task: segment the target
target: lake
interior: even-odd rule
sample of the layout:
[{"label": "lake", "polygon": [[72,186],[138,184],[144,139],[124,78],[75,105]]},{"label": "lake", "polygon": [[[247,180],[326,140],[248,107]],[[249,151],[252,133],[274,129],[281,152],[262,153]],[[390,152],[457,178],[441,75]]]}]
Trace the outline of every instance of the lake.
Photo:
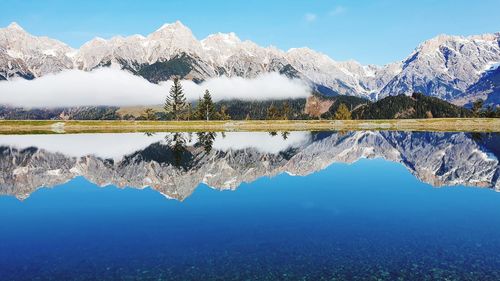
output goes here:
[{"label": "lake", "polygon": [[500,280],[500,135],[496,133],[453,133],[377,131],[348,131],[343,132],[240,132],[11,135],[0,135],[0,280]]}]

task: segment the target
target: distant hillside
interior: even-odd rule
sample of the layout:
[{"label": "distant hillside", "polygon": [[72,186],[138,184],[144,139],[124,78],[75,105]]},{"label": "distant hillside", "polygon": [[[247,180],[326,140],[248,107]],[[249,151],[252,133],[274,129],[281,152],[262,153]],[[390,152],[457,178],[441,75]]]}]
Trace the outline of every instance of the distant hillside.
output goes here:
[{"label": "distant hillside", "polygon": [[[345,104],[351,111],[356,109],[364,105],[368,105],[372,103],[367,99],[353,96],[345,96],[341,95],[332,97],[316,94],[315,98],[309,99],[308,107],[305,110],[315,117],[322,116],[320,117],[324,119],[332,119],[335,113],[341,104]],[[319,103],[320,107],[319,111],[313,112],[313,102]],[[325,106],[329,105],[329,107]]]},{"label": "distant hillside", "polygon": [[306,98],[300,98],[298,99],[288,99],[276,100],[254,101],[230,100],[219,101],[215,103],[216,110],[219,111],[222,107],[226,107],[226,113],[228,113],[232,120],[242,120],[246,119],[261,120],[268,119],[268,110],[272,105],[276,110],[278,114],[282,119],[284,114],[283,109],[286,103],[289,110],[288,109],[287,119],[309,119],[308,115],[303,112],[306,104]]},{"label": "distant hillside", "polygon": [[111,120],[120,119],[116,112],[119,108],[115,107],[108,107],[102,106],[98,107],[86,106],[82,107],[60,108],[35,108],[29,109],[0,106],[0,119],[13,120]]},{"label": "distant hillside", "polygon": [[[411,96],[400,95],[396,96],[390,96],[373,103],[366,99],[350,96],[326,96],[316,93],[307,98],[257,101],[229,100],[220,101],[215,103],[215,108],[218,113],[224,108],[225,113],[229,115],[231,120],[242,120],[249,119],[253,120],[276,119],[302,120],[313,119],[334,119],[335,113],[341,104],[345,104],[351,112],[353,119],[399,119],[422,118],[467,117],[472,117],[471,111],[439,99],[418,94]],[[140,106],[124,108],[112,107],[83,107],[40,109],[29,109],[5,107],[0,106],[0,119],[63,120],[111,120],[115,119],[136,120],[143,119],[144,110],[148,107]],[[164,111],[162,105],[152,107],[158,120],[169,120],[169,116]],[[197,107],[194,102],[192,108]],[[195,118],[192,115],[189,119]]]},{"label": "distant hillside", "polygon": [[[251,119],[260,120],[269,118],[268,111],[271,106],[275,107],[278,115],[283,119],[286,114],[288,119],[294,120],[301,119],[315,119],[319,117],[330,119],[341,104],[345,104],[350,108],[356,108],[361,105],[371,103],[367,99],[351,96],[338,95],[334,96],[327,96],[317,93],[315,93],[308,98],[274,100],[260,101],[252,101],[232,100],[220,101],[215,104],[218,111],[223,105],[226,109],[226,112],[230,115],[232,120],[238,120]],[[288,106],[288,114],[283,113],[285,104]]]},{"label": "distant hillside", "polygon": [[424,118],[471,117],[471,112],[465,108],[457,106],[437,98],[426,96],[415,92],[411,97],[405,95],[389,96],[374,103],[364,105],[352,111],[353,119],[401,119]]}]

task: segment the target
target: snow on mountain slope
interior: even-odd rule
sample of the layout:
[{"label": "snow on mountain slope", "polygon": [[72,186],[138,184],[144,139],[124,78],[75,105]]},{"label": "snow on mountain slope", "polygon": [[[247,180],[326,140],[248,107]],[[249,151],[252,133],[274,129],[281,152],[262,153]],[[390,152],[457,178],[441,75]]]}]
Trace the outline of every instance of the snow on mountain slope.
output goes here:
[{"label": "snow on mountain slope", "polygon": [[72,68],[90,71],[99,67],[117,67],[141,76],[150,81],[156,83],[171,79],[173,75],[199,82],[219,76],[253,78],[263,73],[276,72],[291,78],[298,78],[310,84],[312,89],[328,94],[352,95],[376,100],[390,95],[409,94],[416,91],[460,104],[485,96],[484,91],[480,93],[468,90],[475,84],[494,66],[500,62],[500,33],[466,37],[441,35],[424,42],[405,60],[383,66],[363,65],[355,61],[338,62],[325,55],[308,48],[295,48],[285,52],[274,47],[262,47],[248,40],[243,41],[234,33],[217,33],[199,41],[188,28],[178,21],[171,24],[166,24],[147,36],[135,35],[126,37],[118,36],[108,39],[96,38],[86,43],[76,51],[61,42],[44,37],[32,36],[14,23],[0,30],[0,80],[7,80],[17,77],[30,79]]},{"label": "snow on mountain slope", "polygon": [[58,72],[65,69],[69,69],[73,68],[73,62],[70,56],[74,50],[62,42],[45,37],[38,37],[30,35],[16,23],[12,23],[6,28],[0,29],[0,75],[4,76],[8,72],[7,77],[18,76],[25,78],[30,78],[42,76],[46,74]]},{"label": "snow on mountain slope", "polygon": [[179,21],[172,24],[166,24],[146,37],[143,41],[147,51],[148,59],[150,63],[163,60],[167,60],[173,56],[183,52],[188,54],[197,55],[204,53],[201,43],[195,37],[189,28],[185,26]]},{"label": "snow on mountain slope", "polygon": [[[188,157],[181,163],[176,163],[174,147],[165,139],[174,138],[172,134],[147,137],[141,134],[122,134],[117,146],[107,150],[102,149],[111,142],[115,143],[116,139],[103,135],[88,135],[82,134],[54,136],[15,136],[2,139],[0,143],[0,174],[4,180],[0,185],[0,194],[14,195],[23,199],[42,186],[50,187],[80,176],[101,186],[112,184],[121,187],[125,186],[139,188],[149,186],[170,198],[184,200],[202,183],[219,190],[235,189],[245,182],[252,182],[263,177],[271,177],[284,173],[297,176],[303,176],[315,173],[336,163],[353,163],[363,158],[382,158],[388,161],[401,163],[407,170],[421,180],[434,186],[446,186],[461,185],[482,187],[500,191],[499,172],[499,162],[495,152],[487,145],[489,137],[483,134],[483,140],[465,133],[402,132],[386,131],[356,131],[340,133],[314,133],[292,132],[287,140],[273,138],[265,133],[250,133],[228,132],[226,137],[213,136],[209,151],[204,147],[201,139],[195,135],[191,140],[186,134],[178,133],[176,137],[186,140],[182,150]],[[78,144],[94,143],[82,150]],[[70,147],[58,145],[67,142]],[[159,154],[163,157],[151,157]]]},{"label": "snow on mountain slope", "polygon": [[108,65],[111,63],[121,63],[129,65],[135,69],[135,65],[146,63],[146,54],[141,45],[141,37],[136,36],[126,38],[120,37],[115,37],[110,40],[109,41],[101,38],[95,38],[83,45],[76,54],[74,59],[76,68],[88,71],[100,66]]},{"label": "snow on mountain slope", "polygon": [[[480,98],[484,100],[487,106],[500,104],[500,68],[496,65],[491,65],[488,71],[485,72],[478,81],[468,88],[467,91],[469,93],[474,97]],[[464,104],[473,101],[469,98],[462,101]]]},{"label": "snow on mountain slope", "polygon": [[310,79],[316,83],[327,87],[339,94],[357,95],[364,94],[362,89],[358,86],[358,81],[351,72],[342,67],[335,61],[323,54],[314,51],[308,48],[296,48],[288,51],[286,57],[293,67]]},{"label": "snow on mountain slope", "polygon": [[12,57],[8,55],[6,50],[2,47],[0,47],[0,80],[7,80],[13,77],[21,77],[25,79],[33,79],[34,77],[33,73],[29,69],[22,59]]},{"label": "snow on mountain slope", "polygon": [[454,101],[465,98],[473,100],[475,96],[470,96],[467,91],[468,87],[477,82],[489,66],[500,61],[500,33],[466,37],[441,35],[422,43],[403,63],[402,71],[391,80],[381,91],[381,97],[404,93],[408,95],[415,91],[450,101]]},{"label": "snow on mountain slope", "polygon": [[159,61],[166,61],[170,59],[174,56],[181,53],[194,54],[200,54],[202,50],[201,43],[197,41],[191,31],[179,22],[163,25],[162,27],[146,37],[139,35],[135,35],[127,37],[117,36],[107,40],[100,38],[96,38],[83,45],[78,51],[75,57],[76,66],[81,69],[86,70],[91,70],[97,67],[111,63],[116,63],[129,67],[134,70],[138,70],[139,66],[146,64],[152,64]]}]

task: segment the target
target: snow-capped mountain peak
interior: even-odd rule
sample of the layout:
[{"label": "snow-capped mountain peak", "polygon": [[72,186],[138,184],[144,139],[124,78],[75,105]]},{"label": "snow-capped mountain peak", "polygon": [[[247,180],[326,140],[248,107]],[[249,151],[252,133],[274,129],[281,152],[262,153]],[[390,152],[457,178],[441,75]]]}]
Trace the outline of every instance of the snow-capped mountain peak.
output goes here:
[{"label": "snow-capped mountain peak", "polygon": [[172,31],[184,29],[184,30],[187,29],[189,30],[189,28],[184,25],[181,21],[178,20],[173,23],[166,23],[156,30],[156,32],[161,31],[166,31],[164,30]]},{"label": "snow-capped mountain peak", "polygon": [[391,80],[381,91],[382,97],[398,93],[410,94],[416,91],[460,104],[467,103],[477,98],[468,94],[467,89],[480,80],[485,73],[486,66],[500,61],[500,35],[497,33],[465,37],[459,36],[441,35],[426,41],[419,45],[411,55],[403,61],[403,70]]},{"label": "snow-capped mountain peak", "polygon": [[209,48],[213,46],[211,45],[222,45],[220,44],[235,45],[241,43],[241,42],[240,38],[233,32],[229,32],[231,33],[220,33],[212,34],[208,36],[204,39],[201,42],[204,47]]},{"label": "snow-capped mountain peak", "polygon": [[[300,78],[325,94],[341,94],[365,97],[373,100],[390,95],[409,94],[415,91],[461,104],[468,102],[479,96],[485,97],[491,90],[477,94],[467,90],[482,80],[500,60],[500,33],[479,35],[464,37],[460,36],[440,35],[421,43],[405,60],[383,66],[363,65],[354,60],[339,62],[324,54],[306,47],[290,49],[286,52],[274,47],[262,47],[249,40],[242,41],[235,33],[215,33],[200,41],[196,38],[191,30],[179,21],[172,23],[165,24],[155,31],[148,35],[117,36],[107,39],[96,37],[75,50],[61,42],[49,38],[30,35],[16,23],[12,23],[7,27],[0,30],[0,80],[8,80],[13,77],[35,78],[46,74],[74,68],[90,71],[96,68],[113,65],[142,76],[152,82],[157,82],[169,79],[174,75],[199,82],[213,77],[222,76],[254,77],[267,72],[277,72],[292,78]],[[484,89],[488,83],[481,83],[484,85],[474,89]]]},{"label": "snow-capped mountain peak", "polygon": [[[0,49],[3,50],[0,54],[0,76],[6,79],[17,76],[23,77],[29,79],[47,74],[56,72],[73,67],[73,61],[65,54],[70,53],[74,50],[62,42],[46,37],[39,37],[31,35],[16,23],[12,22],[7,28],[0,29]],[[18,68],[13,68],[14,64]]]},{"label": "snow-capped mountain peak", "polygon": [[153,63],[157,61],[166,61],[178,54],[182,53],[186,53],[197,56],[202,52],[202,47],[200,42],[196,38],[190,29],[184,25],[179,20],[171,24],[165,24],[160,28],[147,36],[144,40],[145,51],[147,55],[147,60],[149,63]]},{"label": "snow-capped mountain peak", "polygon": [[24,31],[24,30],[17,22],[13,22],[6,27],[9,29],[11,29],[19,31]]},{"label": "snow-capped mountain peak", "polygon": [[[193,40],[197,41],[191,30],[179,21],[174,22],[176,23],[166,24],[162,25],[161,27],[154,32],[148,35],[147,38],[153,40],[167,40],[176,39]],[[176,43],[182,43],[181,41]]]}]

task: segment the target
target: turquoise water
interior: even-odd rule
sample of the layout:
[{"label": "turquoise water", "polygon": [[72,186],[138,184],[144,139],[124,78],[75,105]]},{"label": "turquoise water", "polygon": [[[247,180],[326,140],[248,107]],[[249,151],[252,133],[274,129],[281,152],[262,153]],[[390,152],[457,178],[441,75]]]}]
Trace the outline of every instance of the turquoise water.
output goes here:
[{"label": "turquoise water", "polygon": [[[0,196],[0,279],[9,280],[304,280],[500,280],[500,194],[493,188],[464,186],[477,184],[477,178],[467,177],[468,181],[456,184],[451,180],[439,188],[432,186],[415,161],[406,152],[403,163],[380,158],[362,157],[350,163],[336,162],[301,176],[282,172],[239,184],[236,188],[225,190],[199,183],[192,193],[180,200],[168,199],[155,189],[131,187],[124,188],[111,185],[98,186],[82,176],[77,176],[64,183],[38,189],[21,201],[15,190],[3,191],[12,195]],[[446,169],[442,166],[433,174],[483,175],[488,168],[475,165],[476,171],[461,163]],[[331,137],[330,132],[314,136],[308,144],[275,152],[265,152],[265,158],[278,153],[288,154],[287,163],[299,156],[296,150],[306,151],[305,147]],[[496,173],[487,184],[495,185],[498,178],[498,162],[494,162],[496,143],[474,141],[483,149]],[[448,147],[458,145],[453,134],[442,136],[433,144],[434,135],[413,134],[408,145],[416,145],[415,139],[421,138],[436,147],[445,140]],[[16,162],[16,167],[27,166],[27,158],[7,158],[5,149],[0,164],[7,170],[7,160]],[[18,179],[27,185],[35,180],[17,172]],[[41,155],[31,150],[34,158],[39,168]],[[4,174],[2,189],[13,181]],[[200,167],[193,164],[181,171],[194,171]],[[221,145],[205,156],[221,153]],[[137,167],[131,175],[143,174]],[[459,153],[459,160],[467,156]],[[474,159],[467,155],[469,163]]]}]

